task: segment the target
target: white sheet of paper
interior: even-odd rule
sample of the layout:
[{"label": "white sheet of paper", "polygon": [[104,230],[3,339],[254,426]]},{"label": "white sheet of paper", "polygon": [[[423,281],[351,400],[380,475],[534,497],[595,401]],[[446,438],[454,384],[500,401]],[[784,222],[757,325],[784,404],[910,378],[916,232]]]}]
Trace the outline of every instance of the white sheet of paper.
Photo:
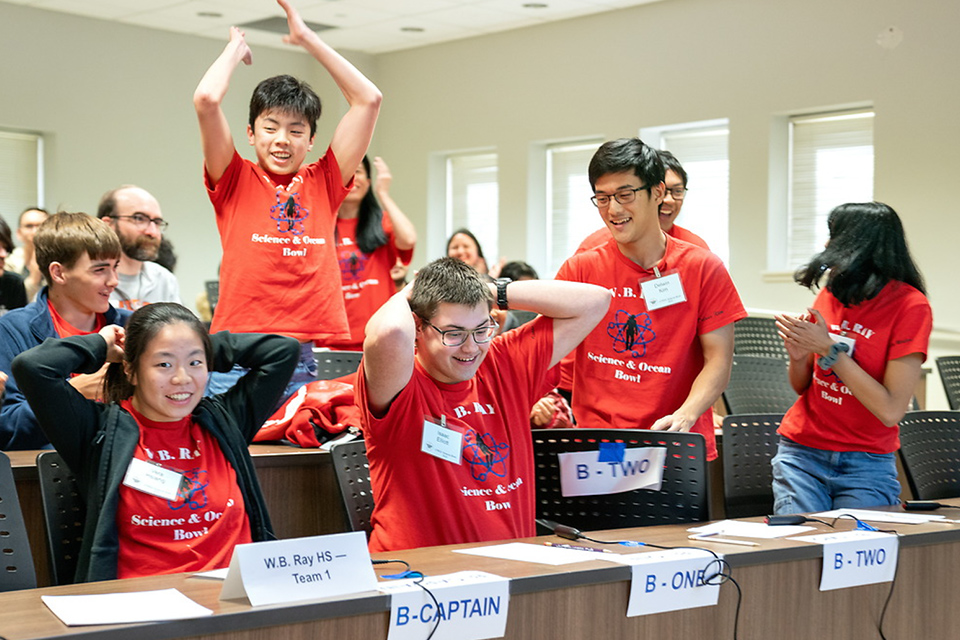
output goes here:
[{"label": "white sheet of paper", "polygon": [[227,576],[221,589],[220,600],[246,598],[252,606],[317,599],[375,590],[377,583],[363,531],[242,544],[235,547]]},{"label": "white sheet of paper", "polygon": [[552,547],[527,543],[514,542],[497,545],[454,550],[455,553],[549,565],[555,566],[589,561],[602,560],[616,562],[617,554],[593,552]]},{"label": "white sheet of paper", "polygon": [[482,640],[502,637],[505,633],[509,604],[509,579],[479,571],[465,571],[451,574],[427,577],[420,583],[436,597],[436,602],[411,579],[381,584],[378,590],[391,595],[391,614],[388,640],[423,640],[437,624],[432,640]]},{"label": "white sheet of paper", "polygon": [[40,596],[43,603],[65,624],[69,626],[140,623],[194,618],[212,615],[212,610],[202,606],[187,597],[175,588],[160,590],[124,593],[58,596],[46,595]]},{"label": "white sheet of paper", "polygon": [[823,519],[836,518],[845,515],[853,516],[861,520],[872,522],[885,522],[903,524],[919,524],[944,519],[946,516],[915,513],[906,513],[844,508],[814,514],[811,516]]},{"label": "white sheet of paper", "polygon": [[770,526],[764,523],[744,522],[733,520],[724,520],[706,525],[689,528],[689,532],[699,534],[711,534],[751,538],[770,539],[794,535],[815,529],[814,527],[802,525]]},{"label": "white sheet of paper", "polygon": [[840,532],[798,537],[793,539],[805,542],[815,542],[823,545],[823,564],[821,577],[820,590],[825,591],[890,581],[894,579],[899,548],[899,542],[896,535],[862,530]]},{"label": "white sheet of paper", "polygon": [[617,562],[632,566],[632,580],[627,613],[627,617],[716,605],[719,597],[720,584],[703,584],[702,580],[720,569],[713,554],[699,549],[675,549],[661,551],[615,556]]},{"label": "white sheet of paper", "polygon": [[623,462],[598,462],[599,451],[591,451],[564,453],[558,454],[560,470],[561,494],[566,497],[574,496],[606,495],[641,489],[660,490],[666,449],[664,446],[625,449]]}]

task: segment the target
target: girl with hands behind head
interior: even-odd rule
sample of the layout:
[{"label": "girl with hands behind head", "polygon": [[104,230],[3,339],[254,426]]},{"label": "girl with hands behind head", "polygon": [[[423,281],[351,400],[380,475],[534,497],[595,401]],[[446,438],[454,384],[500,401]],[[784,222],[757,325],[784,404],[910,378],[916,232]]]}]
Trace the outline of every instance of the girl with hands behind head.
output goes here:
[{"label": "girl with hands behind head", "polygon": [[[43,430],[76,477],[87,508],[85,534],[79,556],[77,581],[91,581],[228,567],[234,545],[274,537],[247,447],[282,392],[296,364],[300,349],[295,339],[272,335],[219,333],[210,337],[197,317],[177,303],[155,303],[135,311],[124,329],[111,325],[94,334],[47,340],[15,358],[11,369]],[[102,403],[86,398],[67,382],[71,374],[97,371],[107,362]],[[230,391],[207,398],[202,397],[211,371],[228,371],[235,363],[249,370]]]},{"label": "girl with hands behind head", "polygon": [[805,315],[776,315],[777,326],[789,355],[789,380],[800,396],[782,420],[777,454],[773,461],[775,513],[782,514],[897,504],[900,496],[894,454],[899,447],[898,424],[907,409],[920,376],[932,326],[932,315],[921,276],[909,252],[898,213],[884,203],[848,203],[833,210],[828,219],[830,238],[826,248],[795,274],[795,281],[808,288],[818,287],[825,276],[826,284]]}]

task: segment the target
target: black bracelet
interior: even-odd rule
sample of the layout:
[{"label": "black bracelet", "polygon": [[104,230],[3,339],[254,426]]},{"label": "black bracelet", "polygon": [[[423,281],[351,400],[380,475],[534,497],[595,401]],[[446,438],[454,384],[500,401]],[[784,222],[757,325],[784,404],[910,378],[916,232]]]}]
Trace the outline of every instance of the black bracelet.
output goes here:
[{"label": "black bracelet", "polygon": [[826,371],[832,368],[838,360],[840,353],[848,353],[850,348],[849,344],[840,342],[834,342],[831,347],[828,355],[820,357],[818,361],[820,368]]},{"label": "black bracelet", "polygon": [[508,310],[508,305],[506,289],[508,284],[513,281],[509,278],[500,278],[496,280],[497,296],[497,300],[498,308],[502,310]]}]

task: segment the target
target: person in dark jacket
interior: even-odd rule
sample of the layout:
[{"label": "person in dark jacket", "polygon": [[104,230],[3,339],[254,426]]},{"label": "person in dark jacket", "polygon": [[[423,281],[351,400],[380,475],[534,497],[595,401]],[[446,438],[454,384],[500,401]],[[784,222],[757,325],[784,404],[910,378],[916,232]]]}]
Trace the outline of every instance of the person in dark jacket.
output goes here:
[{"label": "person in dark jacket", "polygon": [[[269,518],[247,447],[286,386],[299,357],[299,344],[292,338],[272,335],[219,333],[210,337],[197,317],[177,303],[154,303],[135,311],[125,329],[111,324],[95,334],[48,340],[15,358],[12,372],[43,430],[75,475],[88,509],[76,580],[88,581],[207,570],[228,566],[235,545],[274,538]],[[95,372],[108,362],[102,402],[87,399],[67,382],[69,374]],[[249,370],[235,386],[223,394],[202,398],[210,371],[228,371],[235,363]]]}]

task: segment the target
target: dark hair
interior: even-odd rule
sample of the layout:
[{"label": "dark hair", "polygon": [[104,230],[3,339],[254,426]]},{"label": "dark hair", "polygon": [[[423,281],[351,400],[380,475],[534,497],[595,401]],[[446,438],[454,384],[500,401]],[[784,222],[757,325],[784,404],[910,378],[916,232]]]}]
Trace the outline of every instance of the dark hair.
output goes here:
[{"label": "dark hair", "polygon": [[677,174],[681,179],[683,187],[686,187],[688,182],[688,177],[686,172],[679,160],[668,150],[658,150],[657,152],[664,166],[664,173],[668,170],[670,170]]},{"label": "dark hair", "polygon": [[49,283],[49,267],[52,262],[58,262],[69,268],[85,253],[92,259],[119,259],[121,252],[121,244],[115,231],[103,221],[83,213],[59,212],[48,217],[38,229],[34,241],[37,263],[42,275]]},{"label": "dark hair", "polygon": [[[372,186],[367,191],[359,205],[356,232],[356,244],[364,254],[371,254],[378,248],[387,243],[387,238],[383,228],[383,211],[373,192]],[[366,154],[361,161],[369,179],[371,176],[371,166]]]},{"label": "dark hair", "polygon": [[138,188],[133,185],[122,185],[107,192],[102,195],[98,205],[97,216],[99,218],[107,217],[114,218],[117,214],[117,203],[116,194],[122,190]]},{"label": "dark hair", "polygon": [[525,262],[519,261],[512,261],[503,265],[500,272],[500,276],[506,278],[516,281],[524,278],[533,279],[539,279],[537,272],[532,266]]},{"label": "dark hair", "polygon": [[645,144],[638,138],[622,138],[603,143],[591,159],[588,169],[588,176],[591,188],[595,191],[595,185],[602,176],[610,174],[631,171],[639,178],[643,186],[653,187],[664,181],[665,172],[663,163],[657,150]]},{"label": "dark hair", "polygon": [[465,228],[461,228],[453,232],[447,242],[446,249],[447,254],[449,254],[450,246],[455,236],[462,234],[468,236],[473,241],[477,248],[478,257],[485,260],[479,241],[472,232]]},{"label": "dark hair", "polygon": [[455,258],[443,257],[430,263],[417,273],[411,293],[410,304],[411,310],[423,320],[431,320],[441,302],[473,307],[486,302],[488,309],[492,308],[493,295],[484,277],[472,267]]},{"label": "dark hair", "polygon": [[178,258],[171,241],[164,235],[161,239],[156,258],[152,261],[164,267],[171,272],[174,272]]},{"label": "dark hair", "polygon": [[0,217],[0,246],[9,253],[13,251],[14,247],[11,229],[2,217]]},{"label": "dark hair", "polygon": [[926,294],[923,278],[910,254],[900,218],[890,206],[879,202],[843,204],[832,210],[828,218],[830,238],[824,250],[813,257],[809,263],[797,270],[793,278],[800,284],[808,288],[818,287],[821,279],[828,270],[826,289],[846,307],[854,306],[875,297],[890,280],[905,282]]},{"label": "dark hair", "polygon": [[309,122],[311,139],[316,134],[317,121],[321,114],[322,108],[320,99],[308,84],[289,75],[279,75],[264,80],[259,83],[252,94],[249,109],[249,125],[253,130],[257,117],[269,111],[276,110],[291,114],[301,115]]},{"label": "dark hair", "polygon": [[163,302],[146,305],[135,311],[129,318],[125,326],[124,351],[124,363],[110,363],[105,375],[103,393],[105,401],[118,403],[129,398],[134,394],[135,388],[125,372],[125,365],[132,372],[138,371],[139,361],[149,344],[165,326],[178,323],[185,323],[200,337],[205,353],[208,371],[213,363],[213,352],[209,334],[200,320],[188,309],[178,303]]}]

